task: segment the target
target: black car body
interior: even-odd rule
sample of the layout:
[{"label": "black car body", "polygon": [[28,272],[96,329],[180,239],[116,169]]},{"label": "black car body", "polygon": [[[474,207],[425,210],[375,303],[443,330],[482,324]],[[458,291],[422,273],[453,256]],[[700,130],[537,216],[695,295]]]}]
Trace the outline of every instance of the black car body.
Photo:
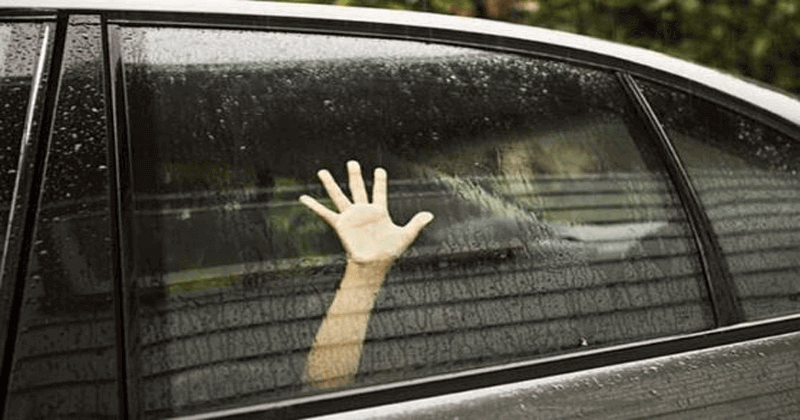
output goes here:
[{"label": "black car body", "polygon": [[[2,208],[6,223],[0,279],[3,418],[294,418],[311,416],[441,418],[487,418],[796,417],[800,409],[800,100],[726,74],[655,53],[579,36],[483,20],[394,11],[258,2],[117,3],[42,1],[23,6],[0,2],[1,39],[5,52],[0,88],[3,100]],[[402,223],[422,209],[437,217],[393,268],[372,313],[355,382],[341,389],[316,389],[304,378],[304,361],[342,275],[345,257],[334,233],[296,200],[302,194],[323,195],[314,173],[326,167],[338,178],[347,159],[388,169],[391,214]]]}]

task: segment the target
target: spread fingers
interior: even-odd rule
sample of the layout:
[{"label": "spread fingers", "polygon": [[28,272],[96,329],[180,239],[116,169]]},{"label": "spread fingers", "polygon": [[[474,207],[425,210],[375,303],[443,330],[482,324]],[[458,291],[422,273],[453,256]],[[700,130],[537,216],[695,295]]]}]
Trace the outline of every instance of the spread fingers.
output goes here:
[{"label": "spread fingers", "polygon": [[323,169],[318,172],[318,176],[332,201],[340,212],[349,208],[352,204],[339,187],[328,170]]},{"label": "spread fingers", "polygon": [[353,197],[353,202],[356,204],[368,204],[368,199],[365,186],[361,172],[360,166],[357,161],[352,160],[347,162],[347,167],[349,178],[349,184]]},{"label": "spread fingers", "polygon": [[324,220],[333,227],[338,215],[338,214],[331,210],[326,207],[313,198],[307,195],[302,195],[299,199],[300,202],[320,216]]}]

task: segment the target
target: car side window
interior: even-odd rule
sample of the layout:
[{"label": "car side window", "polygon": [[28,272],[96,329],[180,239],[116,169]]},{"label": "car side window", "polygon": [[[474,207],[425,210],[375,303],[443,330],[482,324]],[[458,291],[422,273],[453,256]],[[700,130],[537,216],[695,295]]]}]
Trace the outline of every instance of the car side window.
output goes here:
[{"label": "car side window", "polygon": [[747,319],[753,320],[800,312],[800,179],[800,139],[790,137],[748,117],[698,97],[641,80],[644,92],[675,146],[708,214],[732,275]]},{"label": "car side window", "polygon": [[130,128],[133,177],[134,283],[138,304],[138,386],[148,415],[189,414],[208,407],[269,401],[322,392],[304,374],[315,337],[337,291],[345,264],[344,250],[330,227],[297,201],[300,194],[310,194],[333,209],[315,174],[324,167],[344,186],[346,160],[358,160],[367,175],[378,165],[388,170],[388,203],[393,219],[404,225],[417,211],[429,211],[436,216],[391,270],[372,308],[353,386],[365,386],[712,328],[713,320],[696,251],[680,203],[614,74],[555,61],[418,42],[286,33],[133,27],[121,29]]},{"label": "car side window", "polygon": [[[26,126],[26,116],[29,110],[35,71],[42,51],[43,35],[46,25],[33,23],[10,23],[0,22],[0,92],[3,102],[0,106],[0,245],[0,255],[5,255],[8,251],[5,244],[11,205],[15,193],[19,167],[21,144]],[[7,329],[10,286],[9,282],[0,280],[0,345],[5,342]],[[4,352],[4,348],[0,348],[0,358]]]},{"label": "car side window", "polygon": [[71,15],[66,35],[61,85],[48,152],[31,256],[25,281],[11,376],[4,419],[57,418],[98,418],[119,417],[118,408],[116,328],[113,293],[111,215],[109,200],[108,145],[104,92],[100,18],[96,16]]},{"label": "car side window", "polygon": [[[0,217],[4,228],[9,212],[9,207],[14,193],[21,139],[23,135],[31,92],[31,87],[43,40],[43,25],[30,23],[0,23],[0,91],[4,103],[0,105]],[[4,242],[5,228],[0,230],[0,243]]]}]

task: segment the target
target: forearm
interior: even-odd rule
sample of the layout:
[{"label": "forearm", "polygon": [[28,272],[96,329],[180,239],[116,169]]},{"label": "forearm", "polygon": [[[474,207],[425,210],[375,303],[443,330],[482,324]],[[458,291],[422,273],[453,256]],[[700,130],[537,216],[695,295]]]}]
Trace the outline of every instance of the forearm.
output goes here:
[{"label": "forearm", "polygon": [[306,380],[315,387],[322,388],[336,387],[352,382],[358,368],[370,315],[382,284],[391,265],[391,261],[363,264],[349,261],[345,269],[345,273],[335,296],[317,333],[306,363]]}]

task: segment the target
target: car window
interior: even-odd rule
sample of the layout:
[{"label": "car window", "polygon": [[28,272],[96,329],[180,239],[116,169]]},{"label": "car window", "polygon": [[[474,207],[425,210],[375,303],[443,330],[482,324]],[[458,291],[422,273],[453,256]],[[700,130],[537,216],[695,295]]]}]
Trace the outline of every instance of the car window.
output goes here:
[{"label": "car window", "polygon": [[[34,73],[41,49],[43,25],[28,23],[16,24],[0,22],[0,90],[3,100],[0,110],[0,141],[2,145],[0,152],[0,208],[4,223],[8,215],[8,211],[14,190],[21,141],[25,124]],[[0,240],[6,232],[4,228],[0,232]]]},{"label": "car window", "polygon": [[308,380],[306,370],[312,346],[343,275],[346,257],[331,227],[297,201],[305,193],[332,207],[315,174],[325,167],[345,186],[345,162],[355,158],[369,175],[377,165],[388,170],[390,215],[402,225],[423,209],[436,216],[394,266],[376,298],[351,386],[377,384],[705,329],[714,323],[697,256],[680,203],[614,75],[553,61],[426,43],[302,34],[160,28],[123,28],[121,34],[130,127],[134,193],[133,208],[134,275],[138,308],[137,382],[148,416],[191,413],[203,409],[287,398],[327,390]]},{"label": "car window", "polygon": [[[49,29],[45,24],[27,23],[10,23],[0,22],[0,97],[2,101],[0,105],[0,245],[0,253],[3,259],[10,258],[9,253],[13,253],[6,243],[10,210],[15,193],[24,193],[17,189],[22,141],[24,137],[30,138],[33,123],[26,126],[26,118],[31,108],[32,87],[34,83],[40,84],[41,80],[34,81],[36,72],[46,58],[42,50],[45,39],[44,32]],[[0,279],[0,359],[3,358],[8,327],[8,320],[11,297],[15,281]],[[2,264],[3,272],[13,272],[12,264]]]},{"label": "car window", "polygon": [[62,81],[46,163],[41,200],[23,298],[6,410],[5,419],[56,418],[97,418],[118,417],[116,343],[113,297],[111,218],[109,204],[109,178],[107,162],[107,133],[102,71],[102,49],[99,17],[70,16],[65,46]]},{"label": "car window", "polygon": [[698,97],[646,82],[641,82],[648,99],[671,138],[707,211],[734,280],[746,317],[752,320],[800,312],[800,208],[800,139],[790,137],[750,118]]}]

